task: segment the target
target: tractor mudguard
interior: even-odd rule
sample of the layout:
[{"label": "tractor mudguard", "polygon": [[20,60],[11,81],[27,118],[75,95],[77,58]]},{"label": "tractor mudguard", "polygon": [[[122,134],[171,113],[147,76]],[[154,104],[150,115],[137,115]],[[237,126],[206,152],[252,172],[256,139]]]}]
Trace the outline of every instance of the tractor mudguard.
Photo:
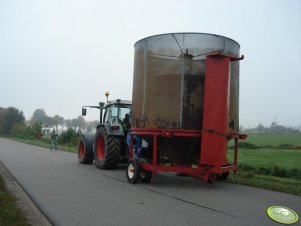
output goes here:
[{"label": "tractor mudguard", "polygon": [[100,127],[104,127],[105,130],[107,135],[117,136],[121,136],[124,137],[124,135],[123,131],[120,131],[120,129],[112,129],[108,123],[102,123],[98,125],[97,128],[98,129]]}]

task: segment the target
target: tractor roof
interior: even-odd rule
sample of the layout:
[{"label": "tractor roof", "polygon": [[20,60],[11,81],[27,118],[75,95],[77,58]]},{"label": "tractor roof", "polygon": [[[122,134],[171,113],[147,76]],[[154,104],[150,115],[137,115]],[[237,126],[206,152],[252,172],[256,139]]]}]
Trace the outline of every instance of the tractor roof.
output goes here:
[{"label": "tractor roof", "polygon": [[124,100],[119,99],[115,100],[112,100],[108,101],[107,105],[118,104],[128,105],[132,105],[132,101],[128,100]]}]

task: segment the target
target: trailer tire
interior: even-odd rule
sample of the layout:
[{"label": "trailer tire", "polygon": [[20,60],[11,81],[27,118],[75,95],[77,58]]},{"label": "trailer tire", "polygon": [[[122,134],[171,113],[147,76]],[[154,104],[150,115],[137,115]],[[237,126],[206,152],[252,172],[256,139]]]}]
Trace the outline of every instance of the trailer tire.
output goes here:
[{"label": "trailer tire", "polygon": [[94,158],[93,149],[93,145],[95,136],[91,134],[85,134],[87,135],[82,135],[82,136],[79,141],[78,146],[78,157],[79,163],[84,164],[90,164],[93,162]]},{"label": "trailer tire", "polygon": [[135,183],[139,182],[141,173],[140,162],[140,160],[138,159],[130,159],[127,165],[126,174],[127,180],[131,183]]},{"label": "trailer tire", "polygon": [[141,182],[145,183],[149,183],[151,181],[152,177],[152,171],[147,171],[141,170],[140,177]]},{"label": "trailer tire", "polygon": [[[216,175],[216,180],[220,181],[224,181],[228,178],[229,174],[229,172],[224,172]],[[230,166],[230,164],[226,164],[222,166],[226,167],[224,166]]]},{"label": "trailer tire", "polygon": [[[141,168],[140,177],[140,181],[143,183],[149,183],[151,181],[152,177],[152,171],[146,170],[142,170]],[[149,163],[151,162],[147,159],[140,159],[140,164],[143,163]]]},{"label": "trailer tire", "polygon": [[120,160],[121,153],[121,146],[119,138],[115,136],[107,135],[105,128],[101,127],[97,130],[95,137],[94,150],[94,154],[95,164],[97,168],[104,169],[111,169],[116,168],[117,164]]},{"label": "trailer tire", "polygon": [[225,173],[217,174],[216,179],[217,180],[221,181],[225,181],[228,177],[229,176],[229,172],[223,172]]}]

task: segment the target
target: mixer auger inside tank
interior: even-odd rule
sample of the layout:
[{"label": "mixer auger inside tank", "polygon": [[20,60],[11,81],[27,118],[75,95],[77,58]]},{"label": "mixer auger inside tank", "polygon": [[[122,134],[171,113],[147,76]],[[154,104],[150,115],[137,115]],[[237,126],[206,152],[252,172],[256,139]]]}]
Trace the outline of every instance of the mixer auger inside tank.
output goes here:
[{"label": "mixer auger inside tank", "polygon": [[[130,148],[130,160],[127,167],[127,177],[130,182],[135,183],[139,181],[149,182],[157,171],[183,173],[206,181],[213,182],[218,178],[225,179],[230,171],[237,171],[237,162],[238,139],[245,139],[246,135],[238,134],[239,60],[244,59],[239,54],[239,44],[233,40],[222,36],[200,33],[177,33],[152,36],[138,41],[135,45],[135,54],[132,109],[132,118]],[[229,163],[227,159],[228,140],[235,139],[235,144],[233,162]],[[143,140],[146,145],[137,146],[137,139]]]}]

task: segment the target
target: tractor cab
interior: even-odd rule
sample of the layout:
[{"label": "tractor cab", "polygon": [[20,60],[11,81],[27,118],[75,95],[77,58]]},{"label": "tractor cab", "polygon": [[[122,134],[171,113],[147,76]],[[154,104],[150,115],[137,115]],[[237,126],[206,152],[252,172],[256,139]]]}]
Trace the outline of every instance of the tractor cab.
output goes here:
[{"label": "tractor cab", "polygon": [[131,102],[131,101],[116,99],[118,100],[109,101],[104,107],[104,115],[102,123],[108,124],[111,129],[114,130],[119,130],[123,132],[124,134],[128,132],[130,128],[130,115],[132,107]]},{"label": "tractor cab", "polygon": [[111,134],[117,135],[117,134],[119,130],[119,133],[124,135],[129,131],[131,122],[130,117],[132,106],[132,102],[128,100],[124,100],[119,99],[115,100],[107,101],[107,103],[101,102],[100,102],[98,106],[83,106],[82,109],[82,115],[85,116],[87,112],[87,107],[92,108],[96,108],[100,110],[100,113],[99,124],[97,127],[103,125],[101,126],[105,126],[108,131],[107,132]]}]

